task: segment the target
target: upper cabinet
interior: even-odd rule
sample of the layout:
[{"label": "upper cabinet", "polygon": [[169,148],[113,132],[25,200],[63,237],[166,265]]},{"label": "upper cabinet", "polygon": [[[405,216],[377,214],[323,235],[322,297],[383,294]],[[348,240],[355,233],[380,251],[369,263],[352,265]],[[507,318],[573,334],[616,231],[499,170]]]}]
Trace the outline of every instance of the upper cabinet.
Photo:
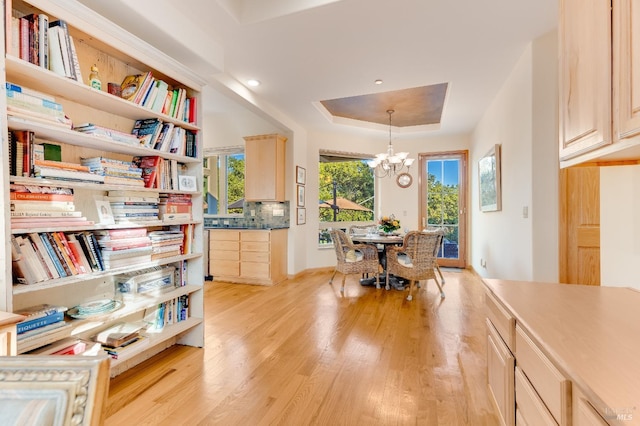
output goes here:
[{"label": "upper cabinet", "polygon": [[286,137],[276,134],[245,137],[245,200],[250,201],[285,201],[285,147]]},{"label": "upper cabinet", "polygon": [[588,0],[588,5],[582,0],[561,0],[559,15],[559,127],[560,154],[561,168],[588,162],[597,163],[627,161],[640,159],[640,119],[637,114],[640,109],[640,93],[635,89],[640,81],[640,68],[632,62],[639,59],[638,45],[640,14],[640,0],[616,0],[610,1]]}]

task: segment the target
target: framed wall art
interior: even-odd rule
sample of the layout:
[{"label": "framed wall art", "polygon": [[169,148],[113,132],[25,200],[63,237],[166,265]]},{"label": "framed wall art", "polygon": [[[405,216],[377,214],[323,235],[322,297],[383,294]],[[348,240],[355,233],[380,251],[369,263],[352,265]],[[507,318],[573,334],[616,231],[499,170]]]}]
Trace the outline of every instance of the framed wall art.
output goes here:
[{"label": "framed wall art", "polygon": [[304,208],[297,208],[297,225],[304,225],[306,222],[306,209]]},{"label": "framed wall art", "polygon": [[306,169],[300,166],[296,166],[296,183],[301,185],[305,185],[306,183]]},{"label": "framed wall art", "polygon": [[480,210],[484,212],[501,211],[501,144],[495,144],[486,155],[479,160],[478,168],[479,172],[479,190]]},{"label": "framed wall art", "polygon": [[305,186],[301,185],[297,185],[297,206],[300,207],[304,207],[305,205]]}]

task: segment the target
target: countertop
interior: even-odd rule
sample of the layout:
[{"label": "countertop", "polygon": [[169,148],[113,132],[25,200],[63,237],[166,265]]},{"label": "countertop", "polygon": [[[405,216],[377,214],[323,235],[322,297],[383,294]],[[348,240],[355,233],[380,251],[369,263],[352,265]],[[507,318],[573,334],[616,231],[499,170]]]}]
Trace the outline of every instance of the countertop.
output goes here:
[{"label": "countertop", "polygon": [[605,413],[608,421],[614,421],[617,414],[631,415],[631,420],[621,421],[624,425],[640,424],[640,292],[630,288],[590,286],[484,279],[485,285],[511,312],[518,322],[530,335],[563,374],[578,386],[600,412]]}]

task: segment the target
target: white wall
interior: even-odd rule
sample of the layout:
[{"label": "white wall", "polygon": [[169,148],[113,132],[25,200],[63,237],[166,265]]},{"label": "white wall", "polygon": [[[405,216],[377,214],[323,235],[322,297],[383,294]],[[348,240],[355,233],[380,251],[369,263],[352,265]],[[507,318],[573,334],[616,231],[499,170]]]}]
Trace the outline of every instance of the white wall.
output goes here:
[{"label": "white wall", "polygon": [[600,238],[601,272],[601,286],[624,286],[640,289],[640,278],[634,266],[640,263],[640,199],[640,166],[600,167]]},{"label": "white wall", "polygon": [[[558,206],[557,173],[557,126],[555,116],[557,86],[553,69],[556,65],[556,36],[554,32],[539,38],[526,47],[521,57],[472,135],[471,170],[472,190],[471,213],[472,231],[470,264],[481,276],[506,279],[529,280],[535,279],[557,281],[557,218]],[[488,152],[493,144],[500,144],[502,153],[502,211],[484,212],[479,211],[477,161]],[[481,260],[486,261],[486,267],[481,267]],[[524,209],[528,211],[525,218]]]}]

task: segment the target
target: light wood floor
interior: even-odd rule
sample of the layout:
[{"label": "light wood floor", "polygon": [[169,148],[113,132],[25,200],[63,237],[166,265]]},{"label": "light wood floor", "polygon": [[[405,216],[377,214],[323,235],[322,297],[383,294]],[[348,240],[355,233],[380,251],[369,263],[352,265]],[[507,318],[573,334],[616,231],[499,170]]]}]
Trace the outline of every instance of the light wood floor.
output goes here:
[{"label": "light wood floor", "polygon": [[433,280],[423,287],[411,303],[405,300],[405,292],[359,286],[354,275],[348,276],[345,297],[339,296],[339,279],[329,286],[327,272],[314,272],[274,287],[207,282],[205,288],[205,349],[176,346],[111,380],[105,425],[472,425],[496,425],[498,421],[486,391],[486,345],[481,281],[470,271],[445,271],[447,298],[441,301]]}]

